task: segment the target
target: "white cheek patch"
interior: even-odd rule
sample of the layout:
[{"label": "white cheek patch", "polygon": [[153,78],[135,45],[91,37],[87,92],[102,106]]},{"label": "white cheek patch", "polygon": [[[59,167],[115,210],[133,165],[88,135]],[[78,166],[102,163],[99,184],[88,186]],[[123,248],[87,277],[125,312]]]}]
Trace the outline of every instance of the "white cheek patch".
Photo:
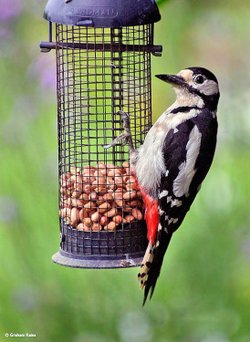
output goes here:
[{"label": "white cheek patch", "polygon": [[200,92],[201,93],[208,96],[218,94],[219,90],[218,88],[218,84],[215,81],[211,80],[206,80],[203,84],[196,86],[196,90],[197,88]]},{"label": "white cheek patch", "polygon": [[183,69],[185,70],[181,70],[177,75],[182,77],[186,82],[190,82],[192,80],[193,72],[194,71],[187,69]]},{"label": "white cheek patch", "polygon": [[186,161],[182,162],[179,167],[179,173],[174,181],[173,186],[173,192],[176,197],[181,197],[188,194],[190,185],[194,176],[196,172],[195,165],[197,158],[199,154],[201,142],[201,134],[199,131],[197,126],[195,126],[190,133],[188,142],[186,146],[186,150],[187,152],[186,157]]}]

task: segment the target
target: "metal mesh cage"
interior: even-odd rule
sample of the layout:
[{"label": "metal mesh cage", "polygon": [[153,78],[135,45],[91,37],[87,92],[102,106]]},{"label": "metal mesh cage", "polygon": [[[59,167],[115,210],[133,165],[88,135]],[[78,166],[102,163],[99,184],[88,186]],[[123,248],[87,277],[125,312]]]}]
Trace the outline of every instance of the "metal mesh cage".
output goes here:
[{"label": "metal mesh cage", "polygon": [[153,24],[116,28],[99,28],[81,27],[56,24],[57,93],[58,105],[59,171],[59,194],[61,241],[61,249],[53,258],[55,262],[74,267],[89,267],[96,268],[125,267],[137,265],[144,253],[147,244],[145,223],[143,219],[143,200],[129,165],[129,151],[127,146],[121,143],[107,150],[102,146],[108,144],[123,132],[119,110],[129,113],[132,136],[135,147],[139,147],[144,140],[146,134],[151,125],[151,53]]},{"label": "metal mesh cage", "polygon": [[151,85],[150,52],[140,51],[132,51],[135,46],[139,50],[140,46],[150,45],[151,25],[146,25],[134,27],[116,28],[93,28],[56,25],[57,53],[57,78],[59,124],[60,156],[66,172],[68,166],[77,166],[82,167],[83,165],[101,162],[118,164],[128,159],[128,148],[121,145],[114,147],[112,151],[105,151],[102,145],[108,143],[123,131],[117,111],[122,110],[130,114],[131,126],[135,145],[139,146],[144,139],[146,131],[151,124]]}]

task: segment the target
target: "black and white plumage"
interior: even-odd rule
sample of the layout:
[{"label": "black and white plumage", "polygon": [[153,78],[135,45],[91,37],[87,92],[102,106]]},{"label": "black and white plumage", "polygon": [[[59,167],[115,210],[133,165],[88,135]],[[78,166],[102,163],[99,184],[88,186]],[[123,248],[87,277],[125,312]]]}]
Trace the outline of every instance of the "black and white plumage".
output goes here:
[{"label": "black and white plumage", "polygon": [[217,126],[216,111],[219,98],[219,89],[216,77],[208,69],[194,67],[183,70],[177,75],[158,75],[157,77],[173,85],[177,95],[175,103],[163,113],[149,131],[142,146],[135,153],[136,157],[133,156],[135,172],[140,186],[153,200],[158,202],[158,208],[159,222],[153,240],[149,244],[138,277],[142,288],[145,288],[144,304],[150,291],[152,296],[161,267],[164,256],[173,233],[181,224],[192,203],[195,198],[210,167],[213,159],[216,144]]},{"label": "black and white plumage", "polygon": [[144,304],[149,294],[152,296],[161,268],[164,256],[174,231],[178,229],[196,196],[211,165],[216,147],[217,125],[216,112],[220,94],[217,79],[209,70],[199,67],[191,67],[181,71],[176,75],[157,75],[158,78],[171,84],[176,92],[176,100],[158,119],[148,132],[142,145],[137,150],[133,148],[129,126],[129,115],[120,111],[124,123],[125,133],[115,139],[113,143],[107,147],[114,145],[125,138],[130,146],[130,163],[135,174],[144,199],[145,209],[145,217],[147,225],[149,244],[142,262],[138,278],[141,286],[144,290]]}]

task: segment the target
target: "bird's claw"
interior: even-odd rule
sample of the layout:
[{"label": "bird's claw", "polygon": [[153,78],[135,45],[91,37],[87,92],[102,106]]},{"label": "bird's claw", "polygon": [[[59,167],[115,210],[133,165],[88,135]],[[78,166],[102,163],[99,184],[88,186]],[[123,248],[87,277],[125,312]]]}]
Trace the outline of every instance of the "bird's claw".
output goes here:
[{"label": "bird's claw", "polygon": [[130,129],[130,119],[129,114],[121,110],[120,110],[116,113],[121,115],[121,124],[123,125],[124,131],[124,132],[117,137],[109,144],[103,146],[104,149],[109,149],[107,148],[113,147],[122,142],[125,141],[123,144],[128,144],[130,148],[130,149],[134,149],[132,139],[132,135]]},{"label": "bird's claw", "polygon": [[103,146],[104,149],[110,149],[108,148],[116,146],[118,143],[122,142],[120,143],[124,144],[123,141],[128,139],[130,136],[129,134],[129,137],[125,131],[124,133],[123,133],[114,139],[110,144],[104,145]]}]

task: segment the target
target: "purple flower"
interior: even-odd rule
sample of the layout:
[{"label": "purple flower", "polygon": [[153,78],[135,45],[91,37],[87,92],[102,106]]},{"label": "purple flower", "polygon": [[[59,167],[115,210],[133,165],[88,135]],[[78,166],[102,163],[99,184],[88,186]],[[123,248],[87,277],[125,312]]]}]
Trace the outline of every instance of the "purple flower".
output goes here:
[{"label": "purple flower", "polygon": [[23,0],[0,0],[0,21],[8,21],[17,16],[22,12],[24,5],[24,4]]}]

